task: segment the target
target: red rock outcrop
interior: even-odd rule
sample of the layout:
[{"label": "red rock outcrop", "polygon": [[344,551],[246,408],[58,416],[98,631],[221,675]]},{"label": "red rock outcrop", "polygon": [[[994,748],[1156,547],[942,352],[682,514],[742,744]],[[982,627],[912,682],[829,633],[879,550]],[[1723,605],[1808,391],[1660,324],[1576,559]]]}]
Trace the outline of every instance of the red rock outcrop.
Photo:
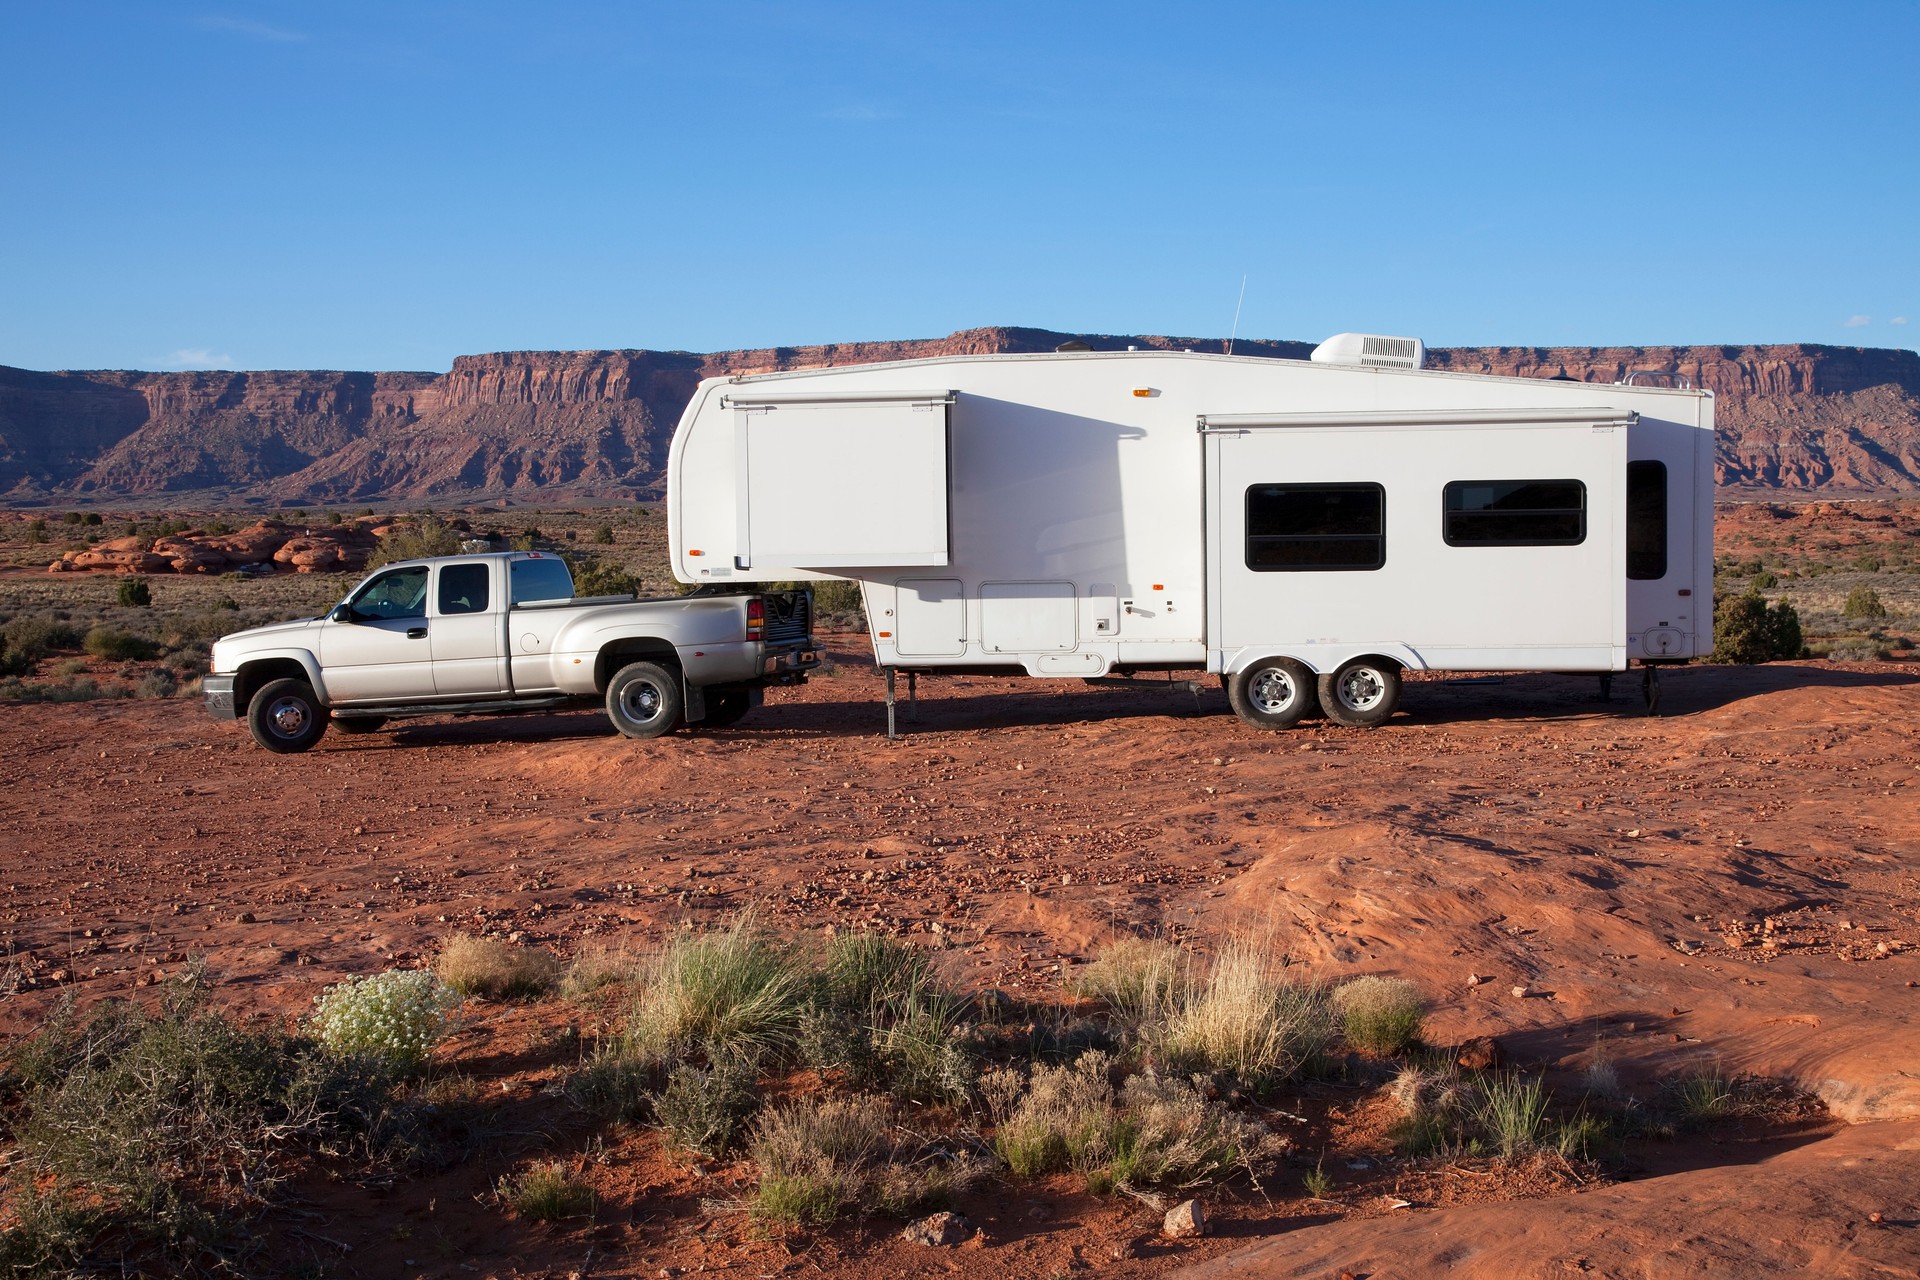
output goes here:
[{"label": "red rock outcrop", "polygon": [[[0,500],[22,503],[69,497],[303,503],[516,497],[527,501],[624,500],[659,496],[671,430],[698,379],[708,376],[950,355],[1048,351],[1075,334],[997,326],[938,338],[698,353],[645,351],[507,352],[458,357],[447,374],[338,372],[46,373],[0,368]],[[1730,492],[1751,495],[1799,490],[1855,495],[1920,491],[1920,355],[1907,351],[1798,345],[1432,349],[1432,367],[1522,377],[1561,376],[1607,383],[1646,369],[1683,377],[1718,393],[1719,482]],[[1096,349],[1144,348],[1221,350],[1217,339],[1076,335]],[[1307,343],[1240,340],[1234,353],[1300,359],[1312,349]]]},{"label": "red rock outcrop", "polygon": [[151,539],[135,536],[113,539],[84,550],[67,552],[49,566],[49,572],[98,571],[145,574],[170,573],[219,573],[247,567],[269,568],[276,566],[302,572],[351,571],[365,566],[381,534],[394,527],[362,520],[310,528],[264,519],[238,532],[215,534],[192,530]]}]

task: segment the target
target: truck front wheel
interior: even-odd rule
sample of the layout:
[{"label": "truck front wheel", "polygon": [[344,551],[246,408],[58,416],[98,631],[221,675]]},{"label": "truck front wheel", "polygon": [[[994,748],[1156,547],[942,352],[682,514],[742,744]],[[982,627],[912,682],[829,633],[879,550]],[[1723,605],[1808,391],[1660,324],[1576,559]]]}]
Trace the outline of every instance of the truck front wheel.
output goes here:
[{"label": "truck front wheel", "polygon": [[255,693],[248,706],[247,717],[249,729],[255,741],[269,751],[284,754],[304,752],[316,744],[327,730],[326,713],[308,682],[293,678],[283,678],[268,682]]},{"label": "truck front wheel", "polygon": [[609,681],[606,694],[606,711],[611,722],[620,733],[630,738],[649,739],[669,733],[680,720],[683,700],[678,678],[665,668],[651,662],[635,662],[622,667]]}]

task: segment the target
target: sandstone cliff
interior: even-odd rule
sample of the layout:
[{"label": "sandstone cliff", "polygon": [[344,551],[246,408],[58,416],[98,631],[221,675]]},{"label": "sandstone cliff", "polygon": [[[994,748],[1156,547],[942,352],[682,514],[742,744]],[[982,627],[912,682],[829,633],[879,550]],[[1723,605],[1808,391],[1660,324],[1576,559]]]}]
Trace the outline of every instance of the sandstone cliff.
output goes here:
[{"label": "sandstone cliff", "polygon": [[[658,496],[671,429],[698,379],[714,375],[947,355],[1047,351],[1076,336],[1100,350],[1132,346],[1219,351],[1218,339],[1072,335],[1006,326],[963,331],[942,338],[700,353],[651,351],[507,352],[457,358],[448,374],[279,371],[235,373],[38,372],[0,367],[0,500],[16,504],[81,499],[165,505],[186,502],[303,503],[510,498],[532,502],[635,499]],[[1729,493],[1880,494],[1920,490],[1920,356],[1913,352],[1804,345],[1434,349],[1433,367],[1525,377],[1565,376],[1609,383],[1636,369],[1677,373],[1718,392],[1719,480]],[[1304,359],[1312,344],[1241,340],[1235,354]]]}]

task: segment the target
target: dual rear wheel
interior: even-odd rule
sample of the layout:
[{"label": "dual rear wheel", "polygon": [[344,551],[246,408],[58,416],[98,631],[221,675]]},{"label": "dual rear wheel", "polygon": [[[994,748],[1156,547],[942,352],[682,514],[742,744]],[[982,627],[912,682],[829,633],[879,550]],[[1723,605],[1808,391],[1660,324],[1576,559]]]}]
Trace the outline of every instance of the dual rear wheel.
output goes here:
[{"label": "dual rear wheel", "polygon": [[1318,709],[1336,723],[1353,727],[1370,727],[1385,722],[1396,708],[1401,686],[1400,666],[1383,658],[1365,657],[1348,660],[1333,671],[1316,676],[1303,662],[1287,657],[1272,657],[1254,663],[1228,679],[1229,700],[1235,712],[1251,726],[1270,729],[1287,729]]}]

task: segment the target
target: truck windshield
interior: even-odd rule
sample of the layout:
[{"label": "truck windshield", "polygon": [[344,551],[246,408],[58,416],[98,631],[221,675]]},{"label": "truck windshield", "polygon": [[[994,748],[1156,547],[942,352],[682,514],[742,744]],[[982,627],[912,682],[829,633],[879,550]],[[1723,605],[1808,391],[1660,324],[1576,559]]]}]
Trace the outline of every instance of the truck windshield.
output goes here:
[{"label": "truck windshield", "polygon": [[538,558],[512,561],[510,570],[511,588],[510,602],[514,605],[533,602],[572,599],[574,591],[569,571],[564,561],[556,557],[545,556]]}]

